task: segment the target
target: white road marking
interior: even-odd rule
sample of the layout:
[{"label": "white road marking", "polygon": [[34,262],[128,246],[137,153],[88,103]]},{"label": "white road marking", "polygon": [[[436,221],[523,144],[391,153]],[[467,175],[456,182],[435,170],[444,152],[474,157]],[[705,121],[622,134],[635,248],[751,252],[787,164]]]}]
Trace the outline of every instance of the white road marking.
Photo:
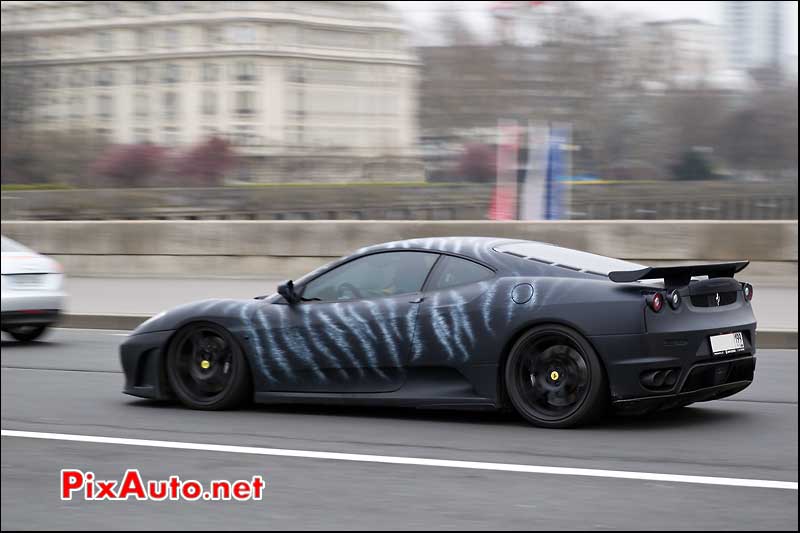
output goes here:
[{"label": "white road marking", "polygon": [[[55,330],[71,332],[89,332],[102,334],[109,335],[113,335],[128,336],[130,331],[129,330],[111,329],[85,328],[75,328],[53,327],[52,330]],[[111,333],[113,332],[128,332],[126,333]]]},{"label": "white road marking", "polygon": [[172,449],[191,450],[272,456],[410,465],[528,473],[625,479],[681,483],[792,490],[798,490],[798,482],[718,477],[683,475],[625,471],[496,463],[375,455],[342,453],[255,447],[124,438],[22,431],[1,429],[0,433],[1,437],[10,437],[122,445]]}]

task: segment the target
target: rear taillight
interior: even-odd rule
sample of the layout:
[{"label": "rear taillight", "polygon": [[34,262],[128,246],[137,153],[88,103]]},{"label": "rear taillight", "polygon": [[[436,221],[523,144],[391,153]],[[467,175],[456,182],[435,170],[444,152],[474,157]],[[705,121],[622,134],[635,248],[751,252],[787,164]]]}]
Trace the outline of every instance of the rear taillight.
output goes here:
[{"label": "rear taillight", "polygon": [[676,310],[680,307],[681,303],[681,297],[678,290],[673,290],[669,295],[668,300],[671,307]]},{"label": "rear taillight", "polygon": [[657,293],[647,296],[647,304],[653,311],[657,313],[661,311],[664,305],[664,295],[658,291]]},{"label": "rear taillight", "polygon": [[743,286],[743,293],[746,301],[751,301],[753,297],[753,286],[748,283],[744,283]]}]

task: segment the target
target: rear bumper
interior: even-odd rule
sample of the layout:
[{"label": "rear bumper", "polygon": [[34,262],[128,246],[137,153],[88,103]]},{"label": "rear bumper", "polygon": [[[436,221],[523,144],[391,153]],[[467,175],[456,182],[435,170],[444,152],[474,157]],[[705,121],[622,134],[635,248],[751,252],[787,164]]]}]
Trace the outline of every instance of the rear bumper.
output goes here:
[{"label": "rear bumper", "polygon": [[[620,409],[647,410],[719,398],[733,394],[747,387],[752,380],[755,366],[756,344],[755,322],[708,329],[590,337],[607,370],[612,403]],[[711,351],[709,336],[742,331],[745,344],[744,350],[733,354],[715,356]],[[656,387],[647,384],[645,376],[661,370],[671,370],[675,377],[673,383]]]},{"label": "rear bumper", "polygon": [[0,301],[0,307],[4,317],[6,313],[18,311],[47,310],[60,310],[64,308],[65,293],[58,291],[22,290],[3,289]]},{"label": "rear bumper", "polygon": [[48,326],[57,322],[60,317],[60,310],[56,309],[38,309],[27,311],[3,311],[0,317],[0,328],[3,330],[17,326]]},{"label": "rear bumper", "polygon": [[715,361],[694,365],[687,374],[678,388],[679,393],[662,394],[614,401],[613,406],[619,413],[635,414],[668,409],[692,403],[714,400],[730,396],[744,390],[752,383],[756,362],[756,356],[747,356],[724,361]]}]

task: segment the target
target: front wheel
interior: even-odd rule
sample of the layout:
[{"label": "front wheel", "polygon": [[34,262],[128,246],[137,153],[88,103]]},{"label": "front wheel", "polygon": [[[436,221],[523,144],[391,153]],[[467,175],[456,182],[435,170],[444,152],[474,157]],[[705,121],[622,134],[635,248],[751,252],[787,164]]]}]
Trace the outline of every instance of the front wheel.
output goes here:
[{"label": "front wheel", "polygon": [[183,404],[193,409],[208,410],[220,410],[233,408],[243,403],[251,393],[252,388],[249,367],[240,346],[227,330],[215,324],[206,322],[190,324],[179,330],[169,347],[167,354],[166,371],[169,383],[174,393]]},{"label": "front wheel", "polygon": [[16,326],[6,330],[15,340],[22,342],[29,342],[33,341],[42,335],[46,329],[46,326]]},{"label": "front wheel", "polygon": [[590,422],[602,413],[608,403],[608,388],[603,368],[595,351],[583,337],[569,328],[557,325],[538,326],[523,334],[512,348],[505,367],[505,381],[509,397],[516,410],[527,420],[537,426],[551,428],[564,428],[573,427]]}]

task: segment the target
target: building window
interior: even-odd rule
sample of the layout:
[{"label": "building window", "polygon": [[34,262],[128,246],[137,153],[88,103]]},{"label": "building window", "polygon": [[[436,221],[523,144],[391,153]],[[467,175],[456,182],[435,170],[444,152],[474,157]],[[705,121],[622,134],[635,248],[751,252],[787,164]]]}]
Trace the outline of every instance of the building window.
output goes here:
[{"label": "building window", "polygon": [[256,41],[257,32],[255,27],[250,25],[236,25],[226,28],[226,41],[233,44],[254,44]]},{"label": "building window", "polygon": [[235,64],[234,73],[234,77],[235,81],[244,82],[251,82],[256,80],[256,72],[255,63],[251,61],[240,61]]},{"label": "building window", "polygon": [[167,120],[173,120],[177,117],[178,113],[178,98],[177,93],[173,92],[168,92],[163,94],[163,107],[164,115]]},{"label": "building window", "polygon": [[114,84],[114,73],[112,68],[108,67],[100,67],[97,72],[96,85],[101,86],[110,86]]},{"label": "building window", "polygon": [[43,88],[48,88],[47,84],[48,84],[46,72],[38,72],[33,70],[29,70],[27,76],[26,76],[29,82],[32,87]]},{"label": "building window", "polygon": [[134,131],[134,142],[141,144],[145,144],[150,142],[150,133],[149,129],[145,128],[136,128]]},{"label": "building window", "polygon": [[54,89],[59,87],[59,72],[54,69],[49,71],[44,72],[40,86],[45,89]]},{"label": "building window", "polygon": [[81,118],[84,113],[84,101],[83,97],[79,96],[72,96],[69,101],[69,114],[71,118],[76,119]]},{"label": "building window", "polygon": [[231,136],[230,135],[232,144],[239,146],[257,146],[261,144],[259,136],[255,132],[254,126],[246,125],[236,125]]},{"label": "building window", "polygon": [[97,98],[97,115],[99,118],[108,119],[112,116],[112,97],[109,95],[99,95]]},{"label": "building window", "polygon": [[304,66],[301,64],[293,64],[288,67],[288,78],[289,82],[296,83],[306,83],[306,76]]},{"label": "building window", "polygon": [[134,69],[134,78],[135,84],[140,85],[145,85],[149,83],[150,79],[150,70],[148,66],[144,65],[137,65]]},{"label": "building window", "polygon": [[33,37],[32,39],[33,49],[34,55],[47,55],[48,51],[48,45],[46,37]]},{"label": "building window", "polygon": [[204,91],[202,95],[202,114],[207,115],[215,115],[217,112],[217,94],[213,91]]},{"label": "building window", "polygon": [[149,113],[149,100],[146,95],[142,93],[135,94],[134,107],[134,112],[137,117],[146,117]]},{"label": "building window", "polygon": [[75,88],[80,87],[84,87],[86,84],[86,71],[82,69],[79,69],[71,72],[69,82],[70,86]]},{"label": "building window", "polygon": [[111,10],[109,4],[106,2],[94,2],[94,10],[93,14],[95,18],[100,18],[100,19],[109,17],[111,14]]},{"label": "building window", "polygon": [[57,97],[53,97],[48,100],[45,100],[45,120],[51,121],[57,119],[59,114],[59,108],[60,102]]},{"label": "building window", "polygon": [[99,52],[113,52],[113,34],[109,31],[103,31],[97,33],[96,38],[96,50]]},{"label": "building window", "polygon": [[219,65],[211,63],[204,63],[202,67],[202,81],[207,82],[214,82],[218,81],[219,77]]},{"label": "building window", "polygon": [[64,34],[62,42],[62,48],[61,53],[67,55],[77,55],[83,52],[81,49],[82,44],[82,40],[80,36],[71,34]]},{"label": "building window", "polygon": [[126,16],[127,14],[126,2],[120,2],[109,2],[109,14],[112,16]]},{"label": "building window", "polygon": [[66,17],[69,20],[77,20],[81,19],[84,15],[85,11],[80,7],[67,8]]},{"label": "building window", "polygon": [[136,46],[137,50],[142,51],[148,50],[152,45],[152,33],[148,30],[140,29],[136,31]]},{"label": "building window", "polygon": [[47,95],[42,93],[30,99],[34,105],[33,114],[38,117],[42,117],[46,118],[48,113],[49,99]]},{"label": "building window", "polygon": [[220,43],[220,32],[218,27],[212,26],[203,26],[203,42],[206,47],[212,47]]},{"label": "building window", "polygon": [[238,115],[251,115],[255,114],[255,92],[251,91],[238,91],[235,95],[235,113]]},{"label": "building window", "polygon": [[165,64],[163,68],[162,78],[162,82],[167,83],[178,83],[180,80],[180,66],[176,64]]},{"label": "building window", "polygon": [[29,37],[20,37],[17,41],[17,47],[16,51],[18,56],[25,57],[30,53],[31,46]]},{"label": "building window", "polygon": [[2,44],[2,49],[4,53],[6,53],[11,57],[15,57],[22,54],[23,46],[22,47],[23,42],[21,38],[3,37]]},{"label": "building window", "polygon": [[174,28],[168,28],[164,30],[164,46],[172,49],[176,48],[180,46],[180,33],[178,29]]},{"label": "building window", "polygon": [[177,128],[172,127],[164,128],[164,144],[168,146],[176,146],[179,142],[179,132]]}]

